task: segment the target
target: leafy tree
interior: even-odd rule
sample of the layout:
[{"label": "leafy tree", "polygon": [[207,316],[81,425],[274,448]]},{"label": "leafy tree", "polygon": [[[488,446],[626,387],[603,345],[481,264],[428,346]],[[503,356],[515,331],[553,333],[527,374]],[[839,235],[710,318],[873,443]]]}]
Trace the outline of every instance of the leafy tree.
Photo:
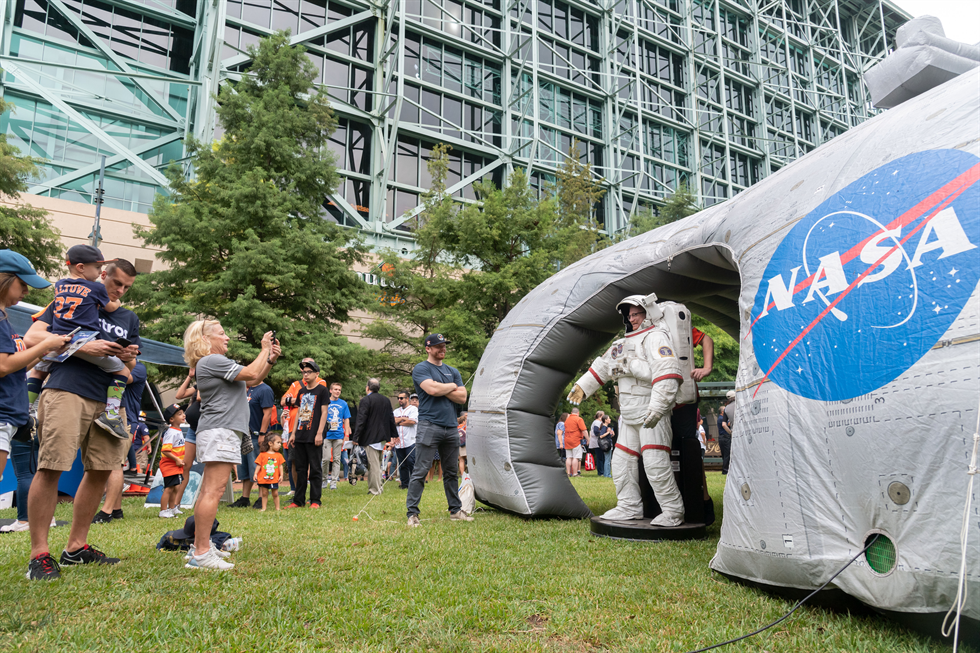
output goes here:
[{"label": "leafy tree", "polygon": [[447,353],[447,363],[464,370],[472,367],[467,356],[460,356],[460,351],[469,350],[463,343],[473,341],[475,334],[461,302],[459,275],[445,260],[445,247],[437,227],[450,220],[460,209],[447,194],[445,182],[448,171],[448,145],[441,144],[433,148],[428,166],[432,181],[429,189],[422,197],[424,210],[413,220],[418,247],[409,260],[390,249],[379,251],[381,262],[375,269],[381,272],[382,286],[371,309],[380,318],[362,328],[363,336],[382,342],[380,353],[373,359],[373,368],[377,376],[404,387],[410,387],[412,367],[426,357],[423,342],[425,334],[440,332],[453,342]]},{"label": "leafy tree", "polygon": [[424,196],[425,210],[421,213],[416,234],[420,247],[412,261],[403,261],[391,252],[384,258],[385,279],[399,299],[395,302],[382,301],[377,311],[384,318],[366,328],[366,335],[386,341],[383,372],[407,377],[413,365],[425,357],[421,334],[440,331],[453,342],[446,360],[460,369],[465,379],[475,370],[484,349],[496,328],[517,302],[554,272],[558,254],[553,200],[538,201],[523,170],[513,172],[506,187],[498,190],[491,182],[477,183],[478,203],[460,206],[444,193],[448,145],[435,147],[428,167],[433,180],[431,190]]},{"label": "leafy tree", "polygon": [[[42,275],[54,276],[62,271],[62,248],[59,231],[53,227],[47,217],[47,211],[20,203],[20,194],[28,189],[27,179],[37,176],[37,164],[41,161],[31,157],[19,156],[19,149],[8,143],[6,135],[0,135],[0,198],[3,202],[0,206],[0,249],[11,249],[25,256]],[[14,110],[12,105],[0,99],[0,114]]]},{"label": "leafy tree", "polygon": [[366,363],[368,352],[337,333],[352,311],[367,306],[366,287],[350,269],[366,252],[361,241],[325,219],[324,204],[339,180],[326,143],[336,124],[325,93],[313,87],[317,72],[300,46],[289,46],[288,32],[278,32],[248,49],[253,61],[250,71],[219,90],[217,115],[226,131],[222,140],[213,144],[186,141],[197,179],[188,181],[176,164],[168,169],[171,196],[157,195],[150,216],[151,228],[134,230],[147,243],[165,248],[160,256],[169,268],[139,278],[130,298],[136,302],[147,336],[178,343],[187,324],[198,315],[216,317],[233,337],[229,355],[244,360],[255,356],[264,331],[275,330],[283,348],[285,364],[274,368],[269,381],[280,390],[298,374],[296,365],[302,357],[314,356],[325,378],[344,379],[358,373]]},{"label": "leafy tree", "polygon": [[681,183],[670,197],[656,211],[650,206],[644,206],[632,216],[627,229],[619,233],[615,239],[617,243],[626,239],[655,229],[693,214],[700,210],[697,205],[696,198],[685,184]]},{"label": "leafy tree", "polygon": [[552,236],[555,240],[556,259],[559,266],[564,267],[607,246],[609,241],[600,232],[601,226],[595,218],[595,208],[605,192],[594,179],[591,163],[581,164],[578,141],[573,141],[568,155],[558,170],[556,183],[549,189],[554,197],[556,217],[555,221],[556,231]]}]

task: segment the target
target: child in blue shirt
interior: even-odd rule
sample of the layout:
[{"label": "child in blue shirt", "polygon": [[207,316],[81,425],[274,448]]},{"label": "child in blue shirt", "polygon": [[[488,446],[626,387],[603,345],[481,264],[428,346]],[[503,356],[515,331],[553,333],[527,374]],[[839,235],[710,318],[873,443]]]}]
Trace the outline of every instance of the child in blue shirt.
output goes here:
[{"label": "child in blue shirt", "polygon": [[[89,245],[75,245],[69,249],[67,255],[68,277],[58,280],[54,285],[53,320],[50,331],[56,334],[67,334],[78,328],[102,333],[99,321],[99,309],[109,303],[110,299],[104,285],[97,281],[105,261],[99,249]],[[104,414],[95,420],[97,425],[119,438],[129,440],[131,436],[124,425],[119,411],[123,394],[131,377],[129,371],[136,361],[124,363],[117,357],[99,357],[77,352],[73,355],[97,366],[112,376],[112,382],[107,391],[106,405]]]}]

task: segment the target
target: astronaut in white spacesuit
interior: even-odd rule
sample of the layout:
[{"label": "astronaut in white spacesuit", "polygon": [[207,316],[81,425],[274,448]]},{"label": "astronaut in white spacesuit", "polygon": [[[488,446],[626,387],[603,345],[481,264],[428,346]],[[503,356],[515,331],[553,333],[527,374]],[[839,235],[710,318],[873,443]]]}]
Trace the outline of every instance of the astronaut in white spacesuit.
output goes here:
[{"label": "astronaut in white spacesuit", "polygon": [[605,354],[593,362],[587,373],[578,380],[567,398],[571,403],[578,404],[612,378],[618,381],[623,426],[612,459],[611,469],[617,496],[617,506],[602,515],[603,519],[619,521],[643,518],[638,466],[641,456],[645,472],[662,511],[650,524],[656,526],[679,526],[684,520],[684,504],[673,474],[670,458],[672,437],[670,415],[678,390],[683,379],[681,366],[672,348],[672,340],[655,294],[633,295],[622,300],[616,307],[624,316],[626,334],[624,338],[616,340]]}]

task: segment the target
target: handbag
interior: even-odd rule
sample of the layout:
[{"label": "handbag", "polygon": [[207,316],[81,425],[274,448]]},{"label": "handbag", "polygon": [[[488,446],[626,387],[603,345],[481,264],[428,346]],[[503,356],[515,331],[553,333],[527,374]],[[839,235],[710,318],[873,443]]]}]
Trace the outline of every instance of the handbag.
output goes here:
[{"label": "handbag", "polygon": [[242,436],[241,449],[241,453],[244,455],[251,453],[254,449],[251,436],[249,433],[243,433]]},{"label": "handbag", "polygon": [[599,438],[599,448],[604,452],[608,452],[613,448],[612,441],[612,435],[607,435],[607,436]]},{"label": "handbag", "polygon": [[592,453],[587,453],[585,460],[585,471],[594,471],[596,468],[595,461]]}]

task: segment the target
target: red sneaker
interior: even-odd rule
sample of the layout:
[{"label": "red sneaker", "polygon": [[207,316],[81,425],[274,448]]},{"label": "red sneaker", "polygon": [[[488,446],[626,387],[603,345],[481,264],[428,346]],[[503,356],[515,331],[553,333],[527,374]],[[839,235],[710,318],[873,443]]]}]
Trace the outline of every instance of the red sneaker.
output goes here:
[{"label": "red sneaker", "polygon": [[313,509],[319,509],[321,504],[313,502],[310,504],[310,508]]},{"label": "red sneaker", "polygon": [[294,503],[290,503],[290,504],[286,506],[286,509],[298,508],[301,507]]}]

